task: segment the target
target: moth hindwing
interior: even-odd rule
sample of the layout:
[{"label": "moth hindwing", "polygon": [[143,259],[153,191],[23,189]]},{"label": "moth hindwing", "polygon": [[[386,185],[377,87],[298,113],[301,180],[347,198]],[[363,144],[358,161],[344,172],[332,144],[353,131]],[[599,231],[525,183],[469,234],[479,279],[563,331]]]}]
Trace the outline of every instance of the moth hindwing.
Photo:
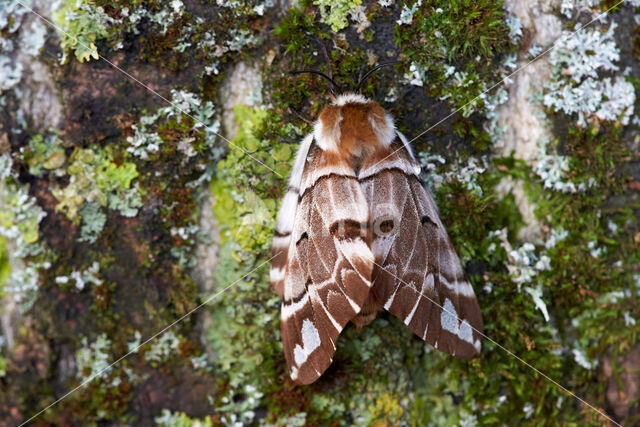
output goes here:
[{"label": "moth hindwing", "polygon": [[395,130],[392,117],[376,103],[359,95],[348,94],[339,96],[321,113],[312,133],[303,140],[296,158],[286,194],[279,213],[273,244],[273,257],[270,278],[275,291],[282,297],[281,322],[284,352],[292,379],[298,384],[308,384],[318,379],[331,363],[339,334],[350,320],[360,328],[373,320],[379,311],[386,310],[401,320],[419,337],[444,352],[461,358],[471,358],[480,352],[483,324],[477,300],[439,216],[437,207],[419,179],[420,168],[404,136]]}]

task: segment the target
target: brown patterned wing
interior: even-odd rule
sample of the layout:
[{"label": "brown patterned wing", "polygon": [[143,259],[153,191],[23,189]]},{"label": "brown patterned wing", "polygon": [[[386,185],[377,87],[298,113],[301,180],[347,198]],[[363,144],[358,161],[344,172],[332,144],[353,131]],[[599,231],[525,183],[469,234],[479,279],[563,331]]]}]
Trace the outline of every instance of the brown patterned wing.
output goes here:
[{"label": "brown patterned wing", "polygon": [[441,351],[462,358],[470,358],[479,354],[481,346],[479,331],[483,331],[482,317],[473,289],[466,277],[454,248],[439,217],[436,205],[419,180],[419,168],[406,149],[401,148],[398,140],[389,151],[401,150],[376,165],[373,158],[363,168],[359,178],[371,210],[374,237],[372,245],[375,261],[372,292],[384,308],[401,320],[417,335]]},{"label": "brown patterned wing", "polygon": [[370,248],[371,236],[368,226],[369,220],[368,206],[352,168],[318,148],[313,146],[310,160],[301,179],[300,196],[293,224],[284,279],[284,300],[282,306],[282,336],[285,355],[292,378],[297,383],[308,384],[316,380],[331,363],[339,334],[347,323],[358,314],[371,288],[371,276],[373,269],[373,256]]}]

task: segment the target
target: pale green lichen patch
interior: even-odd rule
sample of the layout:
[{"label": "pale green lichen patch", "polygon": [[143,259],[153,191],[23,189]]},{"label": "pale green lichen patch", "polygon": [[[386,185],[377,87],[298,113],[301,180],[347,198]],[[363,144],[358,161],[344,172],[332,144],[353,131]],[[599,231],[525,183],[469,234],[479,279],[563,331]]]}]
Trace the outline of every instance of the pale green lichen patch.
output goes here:
[{"label": "pale green lichen patch", "polygon": [[97,377],[106,378],[110,372],[109,368],[111,356],[110,351],[112,344],[106,334],[100,334],[94,342],[89,343],[85,337],[82,342],[82,346],[76,353],[77,370],[78,378],[83,379],[90,377]]},{"label": "pale green lichen patch", "polygon": [[30,198],[26,189],[8,185],[0,188],[3,208],[0,214],[0,225],[3,235],[7,238],[15,239],[18,249],[17,256],[28,256],[40,252],[36,244],[39,238],[39,223],[46,214],[37,206],[34,199]]},{"label": "pale green lichen patch", "polygon": [[13,299],[18,302],[23,310],[28,309],[34,302],[38,288],[38,269],[49,266],[43,259],[29,264],[28,260],[44,253],[44,249],[40,241],[40,235],[39,224],[46,214],[29,194],[27,185],[21,185],[12,171],[13,161],[7,153],[0,157],[0,237],[4,238],[5,245],[10,242],[11,250],[8,254],[9,264],[16,266],[11,271],[4,284],[4,291],[11,294]]},{"label": "pale green lichen patch", "polygon": [[158,426],[163,427],[213,427],[213,422],[211,418],[207,417],[202,419],[198,419],[187,416],[184,412],[173,412],[165,408],[160,415],[154,419]]},{"label": "pale green lichen patch", "polygon": [[81,0],[65,0],[59,11],[55,14],[54,18],[56,22],[64,31],[61,36],[61,47],[63,51],[63,55],[60,62],[64,63],[67,62],[69,53],[73,53],[78,61],[83,62],[92,59],[97,60],[99,57],[97,48],[95,44],[97,40],[104,38],[108,35],[107,26],[114,21],[105,13],[103,8],[97,7],[90,3],[86,3]]},{"label": "pale green lichen patch", "polygon": [[169,360],[170,357],[179,353],[179,349],[178,347],[180,340],[173,331],[167,331],[151,344],[145,352],[145,360],[153,366],[158,366],[159,363],[163,363]]},{"label": "pale green lichen patch", "polygon": [[71,220],[77,224],[82,223],[82,240],[94,241],[105,222],[104,214],[100,209],[108,208],[128,217],[135,216],[142,205],[142,201],[139,189],[132,185],[132,181],[139,176],[135,163],[129,162],[116,163],[113,157],[108,151],[77,148],[70,156],[67,171],[69,178],[69,184],[63,188],[54,189],[52,192],[59,202],[55,210],[62,212]]},{"label": "pale green lichen patch", "polygon": [[[277,198],[273,196],[289,172],[293,154],[292,144],[275,143],[270,139],[259,136],[266,131],[273,132],[280,123],[281,119],[275,117],[271,111],[243,106],[236,106],[235,113],[239,127],[237,137],[233,140],[228,156],[219,162],[217,168],[217,179],[213,183],[213,189],[216,199],[214,211],[222,223],[230,228],[222,231],[223,243],[231,239],[246,251],[255,252],[258,247],[261,253],[268,249],[275,220]],[[301,131],[294,126],[286,125],[278,132],[288,139],[301,137]]]},{"label": "pale green lichen patch", "polygon": [[341,0],[337,1],[321,0],[314,0],[313,4],[319,7],[323,22],[331,27],[334,32],[340,31],[348,26],[348,20],[349,12],[361,4],[362,0]]},{"label": "pale green lichen patch", "polygon": [[60,138],[55,134],[44,136],[38,134],[31,138],[27,147],[22,153],[22,158],[29,167],[29,173],[32,175],[39,175],[45,171],[55,170],[58,172],[66,161],[66,156],[64,148],[62,147]]}]

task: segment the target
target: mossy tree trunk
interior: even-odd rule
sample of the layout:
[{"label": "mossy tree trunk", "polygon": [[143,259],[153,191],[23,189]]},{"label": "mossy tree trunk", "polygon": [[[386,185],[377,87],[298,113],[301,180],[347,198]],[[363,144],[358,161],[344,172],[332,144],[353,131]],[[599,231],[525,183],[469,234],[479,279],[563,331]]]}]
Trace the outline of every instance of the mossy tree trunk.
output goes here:
[{"label": "mossy tree trunk", "polygon": [[[66,0],[56,4],[33,0],[27,4],[65,32],[59,33],[15,0],[0,4],[0,280],[2,287],[2,356],[0,360],[0,425],[17,425],[37,414],[33,424],[189,425],[197,420],[206,424],[386,424],[441,425],[560,422],[599,425],[603,419],[487,340],[481,356],[470,362],[455,360],[427,347],[396,319],[385,313],[360,333],[348,326],[340,340],[334,363],[320,380],[308,387],[295,387],[289,378],[280,343],[279,301],[268,285],[269,249],[274,220],[298,143],[329,98],[325,82],[312,75],[290,76],[286,71],[309,68],[329,71],[345,90],[356,85],[361,68],[398,60],[372,76],[362,91],[394,114],[397,127],[411,138],[436,125],[413,143],[450,235],[478,294],[487,335],[606,413],[630,425],[637,421],[638,402],[624,397],[638,389],[637,327],[640,272],[638,129],[636,90],[640,84],[640,54],[634,2],[616,6],[606,21],[592,23],[578,39],[560,38],[614,4],[610,3],[499,1],[312,1],[288,2],[181,0],[161,2]],[[560,40],[554,51],[527,66],[536,55]]]}]

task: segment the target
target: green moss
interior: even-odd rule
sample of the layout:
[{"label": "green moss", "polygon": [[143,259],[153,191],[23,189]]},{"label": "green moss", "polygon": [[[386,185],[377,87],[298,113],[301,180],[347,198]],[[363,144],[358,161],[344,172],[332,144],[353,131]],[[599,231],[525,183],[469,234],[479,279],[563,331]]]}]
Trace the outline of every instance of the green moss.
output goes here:
[{"label": "green moss", "polygon": [[[320,43],[325,45],[332,68],[333,80],[341,87],[338,91],[353,91],[357,85],[360,68],[369,61],[371,52],[359,45],[349,43],[346,38],[339,37],[319,25],[311,7],[303,3],[290,10],[288,15],[281,21],[274,31],[281,43],[286,46],[285,69],[291,70],[312,69],[328,73],[328,65]],[[329,91],[326,81],[317,76],[306,74],[295,76],[282,73],[283,63],[274,63],[272,69],[267,69],[268,77],[264,80],[273,86],[270,91],[279,111],[286,112],[289,108],[301,112],[312,118],[317,117],[321,109],[327,102]],[[364,94],[371,96],[375,91],[377,81],[374,75],[362,89]],[[298,117],[292,115],[292,120],[300,121]],[[333,42],[336,48],[329,48]]]},{"label": "green moss", "polygon": [[320,30],[316,27],[314,17],[306,10],[299,6],[291,9],[288,14],[279,24],[274,30],[274,33],[286,47],[286,52],[298,52],[304,49],[308,46],[308,37],[304,37],[305,34],[316,35]]},{"label": "green moss", "polygon": [[423,75],[425,87],[430,95],[449,100],[453,107],[460,107],[479,95],[492,80],[496,80],[497,58],[509,50],[509,31],[505,22],[502,1],[498,0],[473,1],[469,0],[458,0],[451,2],[447,1],[425,2],[415,10],[411,26],[398,25],[393,29],[396,42],[409,61],[417,67],[416,72]]},{"label": "green moss", "polygon": [[419,7],[413,17],[413,23],[407,30],[400,26],[396,27],[397,37],[401,37],[405,41],[410,41],[414,38],[413,42],[402,46],[411,57],[423,63],[433,63],[433,69],[444,62],[456,64],[480,57],[486,60],[503,51],[508,46],[508,33],[504,18],[504,14],[501,1],[487,0],[476,2],[469,0],[456,0],[451,2],[447,1],[430,2]]}]

